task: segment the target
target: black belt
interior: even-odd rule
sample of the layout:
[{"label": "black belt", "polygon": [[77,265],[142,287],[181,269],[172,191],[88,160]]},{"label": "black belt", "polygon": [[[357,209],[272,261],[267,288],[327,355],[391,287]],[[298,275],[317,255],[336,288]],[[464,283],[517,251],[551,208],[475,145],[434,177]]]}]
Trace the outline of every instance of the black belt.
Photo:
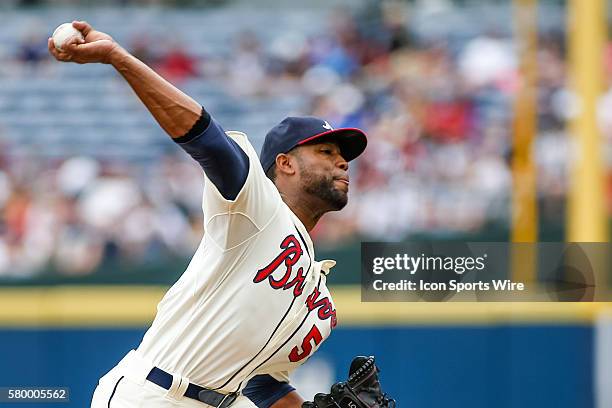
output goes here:
[{"label": "black belt", "polygon": [[[207,389],[196,384],[190,383],[185,391],[184,396],[197,400],[214,407],[221,408],[227,408],[237,399],[238,393],[223,394],[216,391]],[[169,391],[172,384],[173,379],[172,375],[154,366],[153,368],[147,376],[146,379]]]}]

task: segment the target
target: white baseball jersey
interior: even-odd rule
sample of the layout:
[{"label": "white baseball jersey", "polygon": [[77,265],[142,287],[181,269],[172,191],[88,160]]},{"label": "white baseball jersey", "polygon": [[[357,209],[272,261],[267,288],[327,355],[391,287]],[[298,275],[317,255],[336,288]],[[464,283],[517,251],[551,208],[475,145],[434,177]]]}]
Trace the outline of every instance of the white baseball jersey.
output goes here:
[{"label": "white baseball jersey", "polygon": [[157,316],[138,349],[138,353],[163,370],[186,377],[193,383],[223,392],[232,392],[244,387],[248,379],[257,374],[269,374],[280,380],[286,380],[288,373],[305,361],[329,335],[336,322],[336,311],[326,284],[326,276],[335,261],[316,262],[311,237],[301,222],[284,202],[274,184],[265,175],[255,151],[242,132],[226,132],[249,156],[249,173],[244,185],[235,200],[226,200],[210,181],[206,180],[203,201],[205,233],[197,251],[183,275],[168,291],[158,306]]}]

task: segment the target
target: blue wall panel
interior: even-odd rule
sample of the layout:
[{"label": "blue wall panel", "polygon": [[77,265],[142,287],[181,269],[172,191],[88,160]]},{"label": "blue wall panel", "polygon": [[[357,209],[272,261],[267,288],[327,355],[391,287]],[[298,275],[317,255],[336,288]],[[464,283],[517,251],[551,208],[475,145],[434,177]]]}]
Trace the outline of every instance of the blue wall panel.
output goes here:
[{"label": "blue wall panel", "polygon": [[[577,326],[461,326],[455,327],[338,328],[316,355],[332,362],[342,376],[351,360],[356,354],[375,354],[382,369],[382,378],[385,390],[398,399],[399,407],[422,408],[468,407],[473,408],[593,408],[593,331],[591,327]],[[87,407],[97,379],[112,367],[128,350],[137,346],[144,332],[143,328],[121,329],[6,329],[0,329],[0,386],[67,386],[71,388],[71,403],[47,405],[61,407]],[[18,404],[20,408],[40,407],[42,404]]]},{"label": "blue wall panel", "polygon": [[[49,407],[88,407],[98,379],[117,363],[128,350],[138,345],[144,333],[144,329],[53,329],[0,329],[0,349],[2,353],[0,360],[0,386],[66,386],[70,388],[71,400],[70,404],[44,404]],[[17,407],[24,408],[41,407],[41,404],[21,404]]]}]

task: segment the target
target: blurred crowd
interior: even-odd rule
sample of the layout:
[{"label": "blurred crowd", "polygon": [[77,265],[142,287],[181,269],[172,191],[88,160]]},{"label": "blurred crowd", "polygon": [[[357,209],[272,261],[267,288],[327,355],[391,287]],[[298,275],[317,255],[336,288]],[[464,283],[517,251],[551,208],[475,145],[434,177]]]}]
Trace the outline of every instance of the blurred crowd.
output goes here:
[{"label": "blurred crowd", "polygon": [[[405,5],[383,1],[379,9],[361,15],[339,10],[330,14],[326,30],[311,36],[292,33],[263,43],[256,32],[242,32],[225,56],[195,57],[176,44],[164,55],[153,53],[152,39],[134,38],[129,47],[134,53],[180,87],[182,81],[213,77],[235,96],[254,100],[273,99],[279,95],[294,95],[308,102],[305,113],[323,117],[336,127],[361,127],[367,131],[370,143],[364,155],[351,166],[350,201],[345,211],[325,216],[313,234],[316,242],[325,248],[357,240],[398,240],[415,233],[451,234],[479,231],[492,223],[508,222],[511,175],[509,164],[513,121],[513,99],[519,83],[515,45],[510,36],[491,30],[466,38],[423,38],[412,30]],[[170,254],[186,257],[193,252],[203,232],[201,212],[202,173],[195,163],[174,149],[159,159],[142,164],[90,157],[69,157],[38,162],[0,155],[0,208],[3,214],[0,241],[0,275],[29,276],[49,266],[64,274],[88,274],[116,257],[142,262]],[[563,129],[568,113],[563,32],[542,33],[538,51],[540,72],[538,80],[539,132],[535,147],[538,170],[538,194],[544,217],[559,218],[566,187],[567,137]],[[25,65],[47,61],[46,50],[27,40],[16,55]]]}]

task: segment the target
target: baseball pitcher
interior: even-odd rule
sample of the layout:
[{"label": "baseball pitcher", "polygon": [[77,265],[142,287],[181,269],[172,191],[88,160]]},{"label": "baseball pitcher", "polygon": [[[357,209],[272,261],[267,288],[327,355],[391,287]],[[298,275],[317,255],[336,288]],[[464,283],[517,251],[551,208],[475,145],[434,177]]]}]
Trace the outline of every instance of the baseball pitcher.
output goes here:
[{"label": "baseball pitcher", "polygon": [[[224,130],[201,105],[169,83],[115,42],[109,35],[93,29],[87,22],[72,22],[84,36],[58,50],[49,38],[49,52],[59,61],[82,63],[103,63],[111,65],[120,73],[160,125],[174,141],[202,166],[206,179],[203,200],[205,234],[187,269],[159,303],[156,316],[138,348],[129,352],[111,371],[101,378],[93,396],[91,408],[174,407],[301,407],[304,402],[289,383],[288,374],[315,352],[337,324],[336,309],[326,285],[326,277],[336,262],[329,260],[317,261],[309,233],[324,213],[341,209],[346,205],[349,186],[348,163],[362,153],[366,146],[366,135],[359,129],[333,129],[328,122],[312,117],[288,117],[268,132],[259,158],[244,133]],[[338,406],[331,395],[320,398],[306,406]],[[375,372],[373,361],[358,374]],[[357,405],[349,401],[346,406],[385,406],[382,398],[382,403]]]}]

